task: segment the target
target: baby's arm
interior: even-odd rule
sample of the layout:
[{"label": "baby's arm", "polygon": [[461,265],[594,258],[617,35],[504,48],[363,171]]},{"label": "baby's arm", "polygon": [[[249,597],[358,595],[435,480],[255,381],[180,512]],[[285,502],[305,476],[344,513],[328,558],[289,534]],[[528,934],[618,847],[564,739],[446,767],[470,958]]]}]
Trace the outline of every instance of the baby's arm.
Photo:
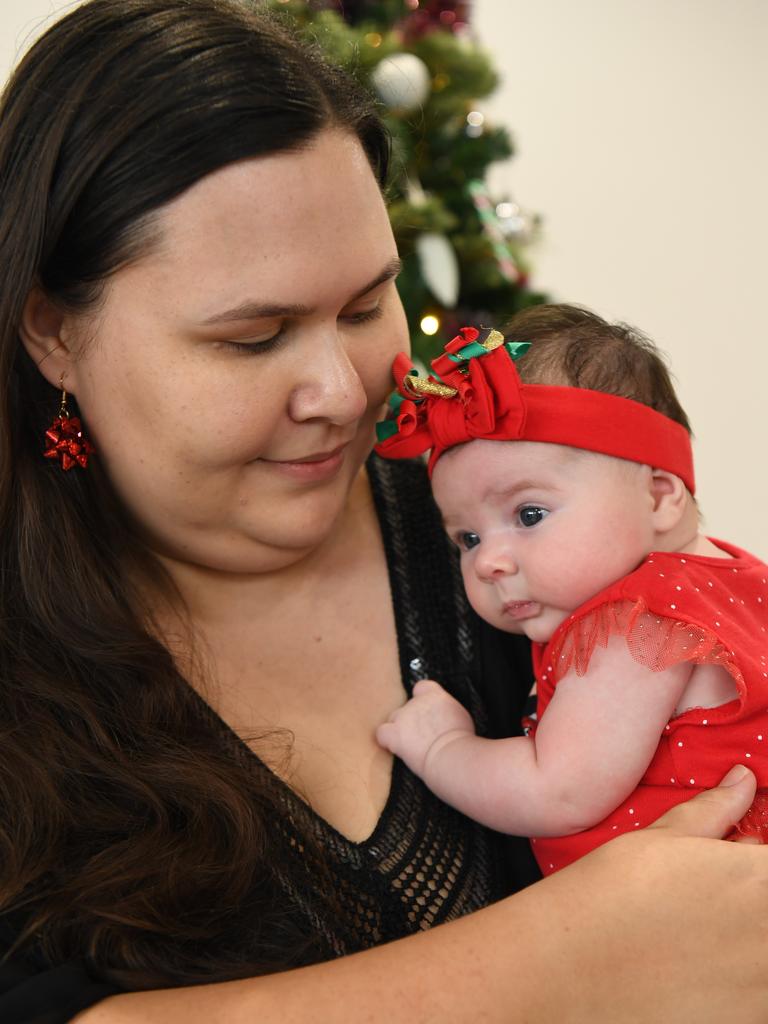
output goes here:
[{"label": "baby's arm", "polygon": [[572,671],[560,681],[533,738],[521,737],[493,740],[476,737],[470,714],[435,682],[425,681],[416,685],[413,698],[376,731],[379,742],[401,758],[442,799],[478,821],[502,832],[533,836],[555,836],[576,833],[599,822],[629,794],[642,777],[653,756],[661,733],[676,707],[693,668],[687,663],[656,673],[635,662],[621,637],[612,637],[606,649],[598,648],[592,655],[588,674],[580,678]]}]

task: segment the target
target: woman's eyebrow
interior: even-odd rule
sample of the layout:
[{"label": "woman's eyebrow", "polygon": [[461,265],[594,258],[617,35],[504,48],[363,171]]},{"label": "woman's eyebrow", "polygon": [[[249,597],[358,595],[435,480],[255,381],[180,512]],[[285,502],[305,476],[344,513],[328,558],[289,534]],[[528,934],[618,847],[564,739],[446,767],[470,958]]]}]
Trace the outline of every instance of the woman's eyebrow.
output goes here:
[{"label": "woman's eyebrow", "polygon": [[[232,308],[215,314],[200,322],[205,326],[228,322],[259,319],[268,319],[289,316],[302,316],[311,314],[314,310],[302,304],[279,305],[272,303],[261,303],[247,300]],[[378,275],[348,300],[353,301],[367,294],[380,285],[396,277],[401,272],[402,262],[398,257],[389,261]]]}]

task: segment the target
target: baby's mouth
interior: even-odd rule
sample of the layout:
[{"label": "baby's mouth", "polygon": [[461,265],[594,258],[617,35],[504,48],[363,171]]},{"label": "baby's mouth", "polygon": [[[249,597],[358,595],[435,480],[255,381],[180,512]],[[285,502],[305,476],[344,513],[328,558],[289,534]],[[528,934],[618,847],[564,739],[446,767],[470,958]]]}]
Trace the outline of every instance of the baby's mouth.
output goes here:
[{"label": "baby's mouth", "polygon": [[516,621],[531,618],[540,613],[541,609],[540,603],[528,600],[529,601],[511,601],[503,603],[502,610],[504,615]]}]

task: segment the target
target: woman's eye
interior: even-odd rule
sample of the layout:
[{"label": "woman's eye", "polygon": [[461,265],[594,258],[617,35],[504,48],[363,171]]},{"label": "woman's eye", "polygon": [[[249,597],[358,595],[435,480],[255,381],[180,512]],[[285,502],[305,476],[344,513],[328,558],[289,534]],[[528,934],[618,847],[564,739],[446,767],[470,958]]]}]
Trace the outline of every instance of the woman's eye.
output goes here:
[{"label": "woman's eye", "polygon": [[463,550],[469,551],[480,543],[480,536],[473,532],[463,531],[458,534],[457,538],[458,546]]},{"label": "woman's eye", "polygon": [[256,354],[264,354],[273,350],[279,345],[283,338],[285,331],[282,327],[278,332],[270,337],[257,341],[252,342],[244,341],[239,342],[229,341],[222,341],[218,343],[218,347],[222,347],[229,350],[235,350],[239,355]]},{"label": "woman's eye", "polygon": [[548,510],[538,506],[524,506],[517,511],[518,520],[523,527],[531,527],[536,525],[542,521],[548,514]]},{"label": "woman's eye", "polygon": [[362,324],[379,319],[383,314],[383,308],[379,302],[373,308],[354,313],[342,314],[341,319],[353,325]]},{"label": "woman's eye", "polygon": [[[283,339],[285,332],[285,325],[272,336],[256,341],[231,341],[227,340],[218,342],[218,347],[236,351],[240,355],[256,354],[255,355],[265,354],[276,349]],[[374,308],[354,313],[342,314],[339,319],[354,326],[379,319],[383,314],[383,308],[379,302]]]}]

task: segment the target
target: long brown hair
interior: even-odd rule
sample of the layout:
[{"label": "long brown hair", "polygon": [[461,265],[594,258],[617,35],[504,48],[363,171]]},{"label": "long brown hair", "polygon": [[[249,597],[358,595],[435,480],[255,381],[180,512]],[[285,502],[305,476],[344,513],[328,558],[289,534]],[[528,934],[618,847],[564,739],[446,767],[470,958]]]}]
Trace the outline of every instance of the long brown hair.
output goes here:
[{"label": "long brown hair", "polygon": [[387,172],[388,139],[368,99],[348,80],[245,1],[224,0],[90,0],[56,24],[34,45],[9,82],[0,112],[0,523],[0,911],[23,922],[18,946],[34,945],[55,963],[83,955],[130,987],[231,978],[287,966],[301,958],[309,938],[292,919],[275,879],[282,854],[278,799],[268,783],[226,751],[167,649],[155,639],[130,578],[156,571],[98,465],[65,474],[41,457],[43,433],[57,407],[57,396],[21,347],[18,330],[26,297],[36,285],[65,311],[87,311],[98,302],[105,279],[152,244],[152,214],[207,173],[238,159],[301,148],[329,124],[357,135],[381,184]]}]

